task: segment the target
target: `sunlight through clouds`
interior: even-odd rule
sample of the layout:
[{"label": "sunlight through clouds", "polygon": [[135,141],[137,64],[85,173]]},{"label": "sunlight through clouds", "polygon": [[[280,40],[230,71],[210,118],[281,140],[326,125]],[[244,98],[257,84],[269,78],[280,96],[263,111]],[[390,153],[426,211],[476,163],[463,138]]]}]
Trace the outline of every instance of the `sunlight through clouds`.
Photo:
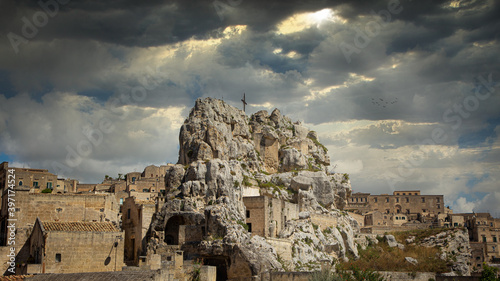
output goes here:
[{"label": "sunlight through clouds", "polygon": [[327,8],[316,12],[308,13],[302,13],[294,15],[286,19],[277,25],[278,33],[283,34],[289,34],[301,31],[314,26],[318,28],[325,22],[330,21],[330,22],[337,21],[341,21],[339,17],[335,15],[332,9]]}]

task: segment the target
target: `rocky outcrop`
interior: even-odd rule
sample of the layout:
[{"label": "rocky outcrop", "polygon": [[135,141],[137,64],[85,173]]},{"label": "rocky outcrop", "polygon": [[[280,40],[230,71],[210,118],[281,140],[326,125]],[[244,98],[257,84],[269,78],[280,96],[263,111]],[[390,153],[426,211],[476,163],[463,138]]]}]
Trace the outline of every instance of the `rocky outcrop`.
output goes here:
[{"label": "rocky outcrop", "polygon": [[309,130],[299,123],[292,123],[288,117],[283,116],[277,108],[270,115],[265,111],[260,111],[254,114],[248,120],[244,112],[217,99],[209,98],[205,99],[198,99],[188,118],[181,127],[179,137],[180,148],[178,164],[185,165],[198,160],[208,161],[212,159],[231,160],[237,159],[246,162],[251,169],[257,171],[263,170],[269,173],[282,172],[304,169],[325,171],[330,162],[326,147],[320,144],[316,133]]},{"label": "rocky outcrop", "polygon": [[286,227],[280,234],[281,238],[291,239],[292,243],[292,262],[295,270],[302,271],[312,271],[321,269],[321,262],[327,261],[331,263],[338,259],[347,260],[347,251],[356,259],[359,258],[358,251],[353,239],[353,230],[349,224],[341,224],[337,227],[329,227],[322,230],[311,222],[308,212],[299,213],[299,219],[289,222]]},{"label": "rocky outcrop", "polygon": [[465,229],[456,229],[454,230],[444,231],[436,235],[425,238],[420,245],[427,247],[439,247],[441,250],[440,258],[444,260],[449,261],[452,265],[452,271],[446,275],[453,276],[457,275],[462,276],[466,276],[470,275],[470,269],[468,265],[471,257],[471,247],[470,247],[468,231]]},{"label": "rocky outcrop", "polygon": [[[351,189],[348,175],[326,173],[330,161],[326,148],[319,142],[317,133],[310,131],[298,122],[293,123],[276,108],[270,115],[267,111],[259,111],[248,118],[244,112],[217,99],[198,99],[180,130],[179,137],[180,146],[178,164],[170,166],[166,172],[165,181],[167,191],[165,204],[155,216],[151,226],[152,239],[148,249],[154,253],[169,243],[181,244],[187,256],[226,261],[228,278],[260,276],[263,271],[283,270],[283,263],[279,261],[276,250],[263,238],[249,233],[246,228],[246,214],[243,198],[243,188],[258,188],[261,194],[281,199],[292,204],[297,204],[302,212],[295,218],[284,219],[280,237],[293,241],[293,266],[299,270],[317,269],[320,261],[332,261],[337,258],[358,257],[357,247],[353,238],[355,232],[360,231],[357,222],[345,213],[338,210],[344,208]],[[310,221],[314,214],[336,218],[339,225],[321,230]],[[271,221],[269,226],[276,230],[277,224]]]}]

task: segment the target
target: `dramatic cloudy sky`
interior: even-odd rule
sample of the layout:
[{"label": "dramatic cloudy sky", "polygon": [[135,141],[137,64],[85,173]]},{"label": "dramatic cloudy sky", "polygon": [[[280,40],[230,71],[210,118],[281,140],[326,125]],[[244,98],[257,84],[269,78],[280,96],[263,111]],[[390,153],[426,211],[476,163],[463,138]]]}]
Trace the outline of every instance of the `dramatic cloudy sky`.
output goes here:
[{"label": "dramatic cloudy sky", "polygon": [[40,168],[85,182],[101,182],[104,176],[141,170],[147,165],[177,162],[179,128],[197,97],[216,97],[241,108],[240,98],[245,91],[249,104],[246,114],[278,107],[283,113],[317,131],[322,142],[328,147],[334,171],[349,173],[354,190],[379,194],[398,190],[419,189],[426,194],[445,194],[446,203],[457,212],[488,211],[500,218],[500,138],[500,1],[436,1],[387,0],[379,1],[261,1],[239,0],[176,1],[92,0],[83,1],[53,0],[29,1],[0,1],[0,161],[9,161],[11,166]]}]

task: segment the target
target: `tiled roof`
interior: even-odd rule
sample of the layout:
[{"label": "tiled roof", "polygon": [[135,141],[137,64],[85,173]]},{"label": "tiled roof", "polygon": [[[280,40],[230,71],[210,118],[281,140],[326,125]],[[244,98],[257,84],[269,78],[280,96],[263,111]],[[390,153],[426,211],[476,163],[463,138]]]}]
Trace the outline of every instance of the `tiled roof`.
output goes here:
[{"label": "tiled roof", "polygon": [[82,273],[56,274],[41,274],[25,279],[27,281],[100,281],[104,280],[109,281],[135,281],[158,280],[154,277],[157,273],[153,271],[119,271],[117,272],[104,272]]},{"label": "tiled roof", "polygon": [[28,277],[32,277],[34,275],[11,275],[9,276],[0,276],[0,281],[21,281]]},{"label": "tiled roof", "polygon": [[81,232],[120,232],[111,222],[42,222],[45,231],[60,231]]}]

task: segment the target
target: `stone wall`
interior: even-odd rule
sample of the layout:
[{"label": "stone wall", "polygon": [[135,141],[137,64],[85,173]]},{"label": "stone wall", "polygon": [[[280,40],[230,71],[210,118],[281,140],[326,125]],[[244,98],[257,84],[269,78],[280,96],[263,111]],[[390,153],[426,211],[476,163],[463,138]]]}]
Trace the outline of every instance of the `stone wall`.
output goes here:
[{"label": "stone wall", "polygon": [[338,222],[338,218],[331,216],[315,214],[311,214],[311,222],[314,224],[319,226],[321,230],[324,230],[329,227],[333,227],[337,226]]},{"label": "stone wall", "polygon": [[[435,273],[427,272],[418,272],[414,273],[408,272],[378,272],[388,281],[427,281],[431,279],[436,279]],[[278,281],[308,281],[311,276],[312,276],[313,272],[267,272],[262,274],[261,280]],[[459,279],[464,281],[469,280],[473,281],[477,279]],[[454,277],[448,277],[448,281],[455,280],[449,278],[456,278]],[[438,279],[436,280],[444,281],[444,279]]]},{"label": "stone wall", "polygon": [[371,195],[368,193],[353,193],[349,199],[347,209],[352,210],[356,210],[363,213],[371,211],[379,211],[383,213],[398,214],[400,213],[405,214],[425,214],[436,215],[439,213],[446,213],[443,195],[413,195],[414,193],[410,195],[407,194],[403,195],[390,195],[386,194],[380,195]]},{"label": "stone wall", "polygon": [[[38,216],[42,221],[59,221],[64,222],[87,221],[108,221],[118,222],[119,207],[113,194],[53,194],[31,193],[27,190],[16,190],[16,207],[17,211],[15,215],[17,231],[16,238],[16,253],[18,253],[18,260],[23,260],[27,258],[27,252],[19,253],[26,242]],[[7,211],[2,208],[2,217],[6,218]]]},{"label": "stone wall", "polygon": [[436,276],[435,280],[438,281],[479,281],[482,279],[478,276]]},{"label": "stone wall", "polygon": [[202,226],[198,225],[180,225],[179,228],[179,244],[182,244],[188,242],[195,242],[203,240]]},{"label": "stone wall", "polygon": [[[117,236],[123,237],[123,232],[49,232],[46,240],[45,273],[87,272],[121,271],[124,265],[123,260],[124,245],[123,240],[119,240]],[[56,254],[60,254],[60,262],[56,262]],[[118,242],[117,248],[113,246],[115,242]]]},{"label": "stone wall", "polygon": [[264,273],[261,280],[278,281],[308,281],[312,274],[311,272],[271,272],[269,273]]},{"label": "stone wall", "polygon": [[431,272],[377,272],[379,273],[388,281],[429,281],[430,278],[434,279],[436,278],[436,274]]},{"label": "stone wall", "polygon": [[267,242],[274,247],[278,255],[286,261],[292,261],[292,240],[288,239],[269,238],[265,238]]},{"label": "stone wall", "polygon": [[363,227],[365,224],[365,216],[357,214],[350,212],[348,212],[349,215],[357,221],[360,227]]},{"label": "stone wall", "polygon": [[244,197],[243,199],[247,212],[246,219],[246,223],[251,225],[251,231],[252,235],[258,235],[264,237],[268,236],[268,216],[267,207],[269,198],[264,196],[257,197]]},{"label": "stone wall", "polygon": [[122,209],[123,216],[122,223],[122,227],[125,232],[125,258],[129,265],[137,265],[139,261],[139,256],[142,255],[147,243],[146,239],[153,215],[154,215],[156,208],[155,204],[149,202],[143,203],[137,202],[133,196],[125,199]]}]

